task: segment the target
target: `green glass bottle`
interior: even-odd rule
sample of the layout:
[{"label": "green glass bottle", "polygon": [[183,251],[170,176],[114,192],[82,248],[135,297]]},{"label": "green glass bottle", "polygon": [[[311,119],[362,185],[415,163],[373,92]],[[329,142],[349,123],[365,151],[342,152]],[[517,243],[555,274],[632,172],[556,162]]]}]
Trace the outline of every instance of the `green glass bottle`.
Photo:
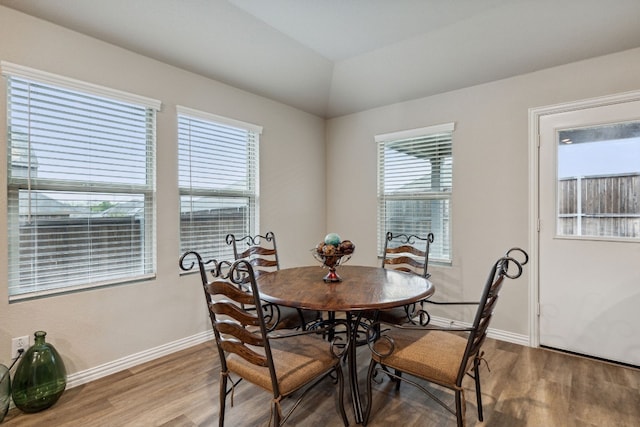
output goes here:
[{"label": "green glass bottle", "polygon": [[45,341],[46,332],[38,330],[35,334],[35,343],[24,354],[19,363],[14,376],[12,386],[12,395],[15,406],[27,413],[37,412],[48,408],[56,402],[65,390],[66,384],[66,370],[63,362],[59,354],[53,346]]},{"label": "green glass bottle", "polygon": [[9,408],[11,397],[11,381],[9,369],[4,365],[0,364],[0,423],[4,420]]}]

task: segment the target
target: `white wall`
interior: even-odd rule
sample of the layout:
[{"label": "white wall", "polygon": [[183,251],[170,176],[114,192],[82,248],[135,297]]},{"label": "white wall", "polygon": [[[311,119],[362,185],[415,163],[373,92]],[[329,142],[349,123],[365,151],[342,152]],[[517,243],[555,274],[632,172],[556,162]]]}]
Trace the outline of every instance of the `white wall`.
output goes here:
[{"label": "white wall", "polygon": [[[41,329],[48,332],[47,338],[62,354],[70,374],[88,369],[187,337],[210,330],[198,277],[194,275],[179,277],[177,162],[175,105],[181,105],[264,126],[260,147],[261,217],[261,232],[275,231],[283,267],[316,263],[308,251],[325,232],[325,122],[320,118],[258,96],[221,84],[27,16],[0,6],[0,59],[45,71],[161,100],[163,104],[157,120],[157,190],[158,268],[156,280],[87,291],[9,304],[6,285],[0,286],[0,362],[10,363],[11,338],[26,335]],[[0,270],[6,281],[7,243],[6,190],[0,192]],[[2,118],[0,125],[0,188],[6,189],[6,123]],[[0,117],[6,117],[6,84],[0,85]]]},{"label": "white wall", "polygon": [[[454,174],[452,209],[452,231],[453,265],[449,267],[431,267],[432,280],[436,286],[435,298],[477,300],[492,263],[510,247],[519,246],[529,251],[529,181],[528,108],[640,89],[640,48],[620,53],[412,101],[387,106],[329,120],[327,126],[327,176],[328,200],[327,229],[345,234],[356,243],[357,249],[352,262],[376,265],[376,146],[373,135],[449,122],[457,123],[453,138]],[[492,327],[516,334],[529,335],[529,271],[520,280],[506,283]],[[473,310],[467,308],[464,312],[448,312],[449,317],[471,322]]]}]

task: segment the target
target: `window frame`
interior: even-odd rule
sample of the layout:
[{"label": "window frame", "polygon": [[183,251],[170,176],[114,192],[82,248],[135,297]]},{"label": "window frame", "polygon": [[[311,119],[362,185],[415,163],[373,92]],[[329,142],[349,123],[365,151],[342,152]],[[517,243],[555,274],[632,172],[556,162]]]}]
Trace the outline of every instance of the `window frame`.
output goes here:
[{"label": "window frame", "polygon": [[[43,86],[62,92],[71,92],[86,98],[102,99],[106,102],[120,103],[144,112],[145,145],[144,152],[144,184],[103,182],[93,181],[87,182],[69,178],[42,178],[32,179],[28,177],[12,176],[12,152],[7,152],[7,213],[9,269],[8,276],[8,289],[9,301],[20,300],[94,288],[103,286],[151,279],[156,276],[156,184],[155,180],[156,166],[156,116],[161,107],[161,102],[154,99],[30,68],[0,60],[0,71],[5,80],[5,85],[7,89],[6,118],[8,124],[14,110],[11,110],[9,88],[13,81],[23,84],[31,84]],[[19,260],[21,250],[19,225],[20,223],[19,202],[20,191],[27,191],[30,199],[31,192],[46,191],[60,192],[60,194],[82,194],[88,199],[91,195],[102,194],[114,196],[125,194],[137,194],[143,197],[145,212],[141,231],[143,238],[141,245],[141,271],[135,272],[129,271],[121,277],[109,278],[105,275],[92,273],[88,275],[81,273],[81,269],[89,268],[90,263],[79,266],[77,275],[72,277],[72,284],[59,286],[50,281],[41,283],[42,288],[38,290],[38,284],[32,284],[33,290],[28,290],[20,284],[21,270]],[[10,150],[16,140],[8,138],[6,147]],[[90,147],[91,143],[85,140],[81,143]],[[27,150],[30,151],[30,139],[27,139]],[[86,281],[79,283],[74,282],[85,278],[81,276],[86,276]],[[79,107],[73,107],[77,115]],[[34,102],[29,95],[28,102]],[[29,159],[28,170],[32,167]]]},{"label": "window frame", "polygon": [[[196,238],[186,239],[183,235],[183,216],[182,205],[184,197],[190,197],[193,204],[193,197],[209,198],[211,202],[217,199],[228,201],[234,199],[248,199],[246,205],[248,214],[242,235],[255,235],[259,229],[259,162],[260,137],[263,129],[261,126],[179,105],[176,107],[178,164],[179,220],[179,256],[188,250],[196,250],[206,259],[233,259],[233,250],[224,240],[227,233],[234,230],[228,230],[222,233],[219,240],[214,239],[205,247],[201,247]],[[212,186],[196,188],[193,183],[194,179],[189,170],[188,174],[189,186],[181,186],[181,180],[187,178],[183,169],[182,152],[181,119],[198,121],[207,125],[215,127],[219,130],[230,129],[234,131],[247,132],[246,147],[247,153],[246,162],[247,182],[245,188],[233,189],[217,189]],[[231,163],[233,159],[230,152],[218,151],[223,161]],[[188,163],[190,169],[193,165],[193,159],[189,156]],[[214,145],[221,142],[213,138],[209,142]],[[192,211],[190,221],[194,220],[195,216]],[[186,141],[190,145],[192,141]]]},{"label": "window frame", "polygon": [[[421,200],[427,202],[442,200],[446,200],[446,218],[442,219],[447,223],[441,231],[432,229],[425,232],[401,230],[402,233],[422,235],[431,232],[435,234],[435,241],[431,245],[430,262],[443,265],[451,265],[452,261],[451,232],[451,222],[452,214],[451,203],[453,192],[453,134],[455,130],[455,122],[376,135],[374,139],[377,145],[377,250],[379,258],[383,256],[382,252],[384,247],[385,237],[388,230],[397,234],[398,230],[387,229],[388,217],[386,202],[390,201],[412,201]],[[435,191],[391,192],[385,191],[385,147],[391,144],[396,144],[422,138],[427,139],[442,134],[448,134],[448,147],[450,152],[449,156],[442,157],[442,159],[451,158],[451,166],[449,191]],[[434,147],[440,142],[430,144],[429,148]]]}]

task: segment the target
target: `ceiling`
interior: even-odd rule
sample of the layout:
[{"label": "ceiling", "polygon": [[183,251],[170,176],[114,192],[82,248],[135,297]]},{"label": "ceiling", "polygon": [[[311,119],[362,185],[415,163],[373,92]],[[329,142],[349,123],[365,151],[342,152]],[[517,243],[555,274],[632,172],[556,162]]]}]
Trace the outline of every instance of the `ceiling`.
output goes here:
[{"label": "ceiling", "polygon": [[107,0],[0,0],[0,4],[247,91],[273,99],[322,117],[333,117],[444,92],[640,46],[640,0]]}]

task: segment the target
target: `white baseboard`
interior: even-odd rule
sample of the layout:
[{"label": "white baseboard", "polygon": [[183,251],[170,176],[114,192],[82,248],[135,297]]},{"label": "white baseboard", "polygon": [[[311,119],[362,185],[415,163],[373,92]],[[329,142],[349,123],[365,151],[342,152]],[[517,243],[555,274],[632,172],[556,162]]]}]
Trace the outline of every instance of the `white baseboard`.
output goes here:
[{"label": "white baseboard", "polygon": [[[67,388],[72,388],[101,378],[161,357],[190,347],[213,339],[213,335],[212,331],[207,331],[150,349],[92,368],[72,374],[68,375],[67,380]],[[529,346],[529,336],[489,328],[488,336],[495,339],[525,346]],[[447,326],[470,327],[469,323],[451,320],[446,318],[432,317],[430,322],[437,326]]]},{"label": "white baseboard", "polygon": [[101,378],[161,357],[193,346],[207,341],[213,339],[213,331],[207,331],[134,354],[89,369],[68,375],[67,380],[67,388],[72,388]]},{"label": "white baseboard", "polygon": [[[530,346],[529,336],[527,335],[518,334],[506,331],[489,328],[487,332],[487,336],[498,340],[512,343],[525,346]],[[472,327],[471,323],[463,322],[434,316],[432,317],[430,323],[436,326],[440,326],[444,327],[448,326],[467,327]]]}]

